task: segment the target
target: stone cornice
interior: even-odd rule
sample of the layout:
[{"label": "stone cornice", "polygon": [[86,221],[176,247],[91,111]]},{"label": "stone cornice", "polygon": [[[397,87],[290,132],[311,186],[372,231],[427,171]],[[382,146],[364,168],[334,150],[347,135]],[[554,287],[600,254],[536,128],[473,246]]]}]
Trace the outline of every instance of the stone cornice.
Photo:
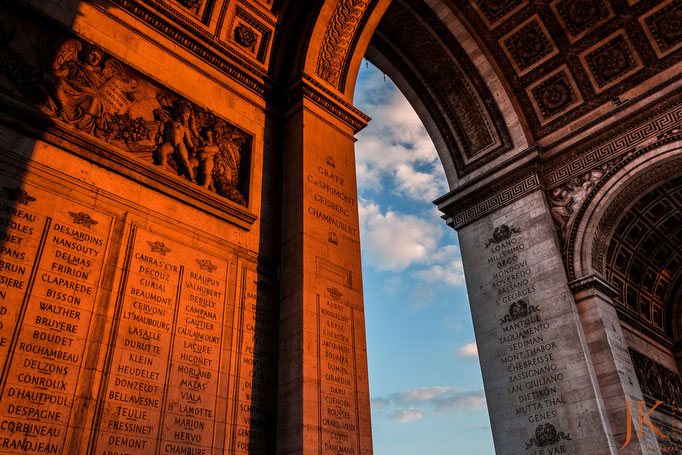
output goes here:
[{"label": "stone cornice", "polygon": [[618,296],[619,292],[613,285],[597,275],[590,275],[576,280],[569,283],[569,287],[574,294],[588,290],[595,290],[600,292],[609,297],[614,298]]},{"label": "stone cornice", "polygon": [[302,97],[310,100],[352,128],[355,134],[367,125],[371,118],[330,90],[325,87],[311,76],[304,73],[299,81],[294,83],[288,91],[286,98],[288,107]]},{"label": "stone cornice", "polygon": [[682,96],[676,94],[652,108],[650,105],[634,113],[627,120],[589,137],[573,146],[570,153],[564,153],[549,159],[543,172],[543,177],[546,184],[550,189],[570,180],[570,179],[619,156],[634,148],[648,145],[651,141],[656,140],[663,132],[678,128],[682,125]]},{"label": "stone cornice", "polygon": [[[538,146],[533,146],[510,160],[492,169],[483,176],[466,183],[433,201],[444,214],[447,224],[455,229],[459,229],[519,199],[529,193],[543,187],[540,175],[540,150]],[[518,165],[521,160],[522,164]]]},{"label": "stone cornice", "polygon": [[[155,0],[141,0],[150,7],[144,8],[137,2],[133,0],[108,0],[186,49],[203,61],[208,63],[254,92],[262,96],[271,90],[273,84],[266,81],[266,75],[263,69],[241,57],[227,46],[185,17],[174,12],[163,2]],[[162,14],[156,13],[160,10]]]},{"label": "stone cornice", "polygon": [[158,167],[144,162],[129,153],[82,132],[71,126],[44,116],[39,112],[0,94],[0,124],[7,125],[35,138],[53,145],[125,176],[137,182],[205,212],[229,222],[248,231],[258,218],[256,214],[234,202],[203,189],[163,170]]}]

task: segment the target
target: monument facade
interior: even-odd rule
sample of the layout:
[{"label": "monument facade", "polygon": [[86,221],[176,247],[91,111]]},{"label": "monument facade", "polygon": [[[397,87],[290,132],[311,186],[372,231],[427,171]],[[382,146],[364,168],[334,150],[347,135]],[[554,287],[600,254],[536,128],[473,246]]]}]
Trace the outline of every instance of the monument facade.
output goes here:
[{"label": "monument facade", "polygon": [[365,56],[393,78],[418,112],[437,148],[451,191],[435,200],[447,224],[458,230],[496,450],[505,455],[668,453],[682,449],[682,437],[674,419],[682,401],[680,333],[682,325],[682,79],[682,4],[672,0],[459,0],[324,0],[305,2],[266,0],[16,0],[0,3],[0,452],[71,454],[372,454],[372,446],[353,136],[371,120],[351,104],[358,67]]}]

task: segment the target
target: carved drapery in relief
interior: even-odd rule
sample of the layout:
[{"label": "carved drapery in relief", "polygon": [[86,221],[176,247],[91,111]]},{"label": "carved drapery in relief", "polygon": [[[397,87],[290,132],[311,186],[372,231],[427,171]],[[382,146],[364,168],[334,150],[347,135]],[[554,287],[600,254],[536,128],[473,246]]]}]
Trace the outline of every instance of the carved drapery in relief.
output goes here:
[{"label": "carved drapery in relief", "polygon": [[[0,83],[0,92],[22,101],[51,119],[65,123],[104,142],[133,154],[142,160],[163,167],[167,170],[241,205],[247,206],[250,155],[252,137],[205,108],[199,106],[160,86],[111,56],[98,46],[58,33],[48,34],[35,24],[0,10]],[[33,32],[17,35],[15,22]]]}]

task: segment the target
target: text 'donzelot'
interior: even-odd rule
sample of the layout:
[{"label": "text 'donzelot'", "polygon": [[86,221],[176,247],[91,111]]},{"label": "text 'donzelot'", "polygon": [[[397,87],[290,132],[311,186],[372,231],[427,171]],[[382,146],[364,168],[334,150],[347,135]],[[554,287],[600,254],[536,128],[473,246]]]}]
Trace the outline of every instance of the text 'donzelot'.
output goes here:
[{"label": "text 'donzelot'", "polygon": [[135,232],[132,251],[128,260],[125,290],[121,300],[118,328],[99,426],[97,447],[115,449],[129,454],[178,453],[205,455],[212,453],[217,396],[225,305],[227,262],[138,228]]}]

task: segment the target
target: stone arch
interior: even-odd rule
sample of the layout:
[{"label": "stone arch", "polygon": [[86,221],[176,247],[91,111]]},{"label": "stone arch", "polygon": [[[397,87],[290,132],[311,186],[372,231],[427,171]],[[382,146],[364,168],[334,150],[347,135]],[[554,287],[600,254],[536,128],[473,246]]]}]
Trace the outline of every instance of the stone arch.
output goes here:
[{"label": "stone arch", "polygon": [[682,173],[682,142],[679,137],[671,137],[630,152],[621,159],[619,163],[606,172],[586,197],[569,229],[567,237],[566,257],[568,274],[571,281],[579,280],[595,274],[603,276],[605,265],[606,248],[618,221],[626,210],[641,196],[649,190]]},{"label": "stone arch", "polygon": [[433,1],[410,0],[374,1],[345,0],[325,2],[319,5],[314,23],[306,33],[305,40],[294,45],[304,57],[294,62],[290,77],[301,74],[303,78],[314,82],[322,92],[350,106],[361,61],[366,56],[383,71],[391,77],[413,105],[432,138],[441,159],[451,188],[501,163],[529,146],[532,136],[525,127],[525,121],[508,90],[504,79],[498,72],[496,64],[479,44],[476,34],[457,15],[455,7],[441,0]]}]

